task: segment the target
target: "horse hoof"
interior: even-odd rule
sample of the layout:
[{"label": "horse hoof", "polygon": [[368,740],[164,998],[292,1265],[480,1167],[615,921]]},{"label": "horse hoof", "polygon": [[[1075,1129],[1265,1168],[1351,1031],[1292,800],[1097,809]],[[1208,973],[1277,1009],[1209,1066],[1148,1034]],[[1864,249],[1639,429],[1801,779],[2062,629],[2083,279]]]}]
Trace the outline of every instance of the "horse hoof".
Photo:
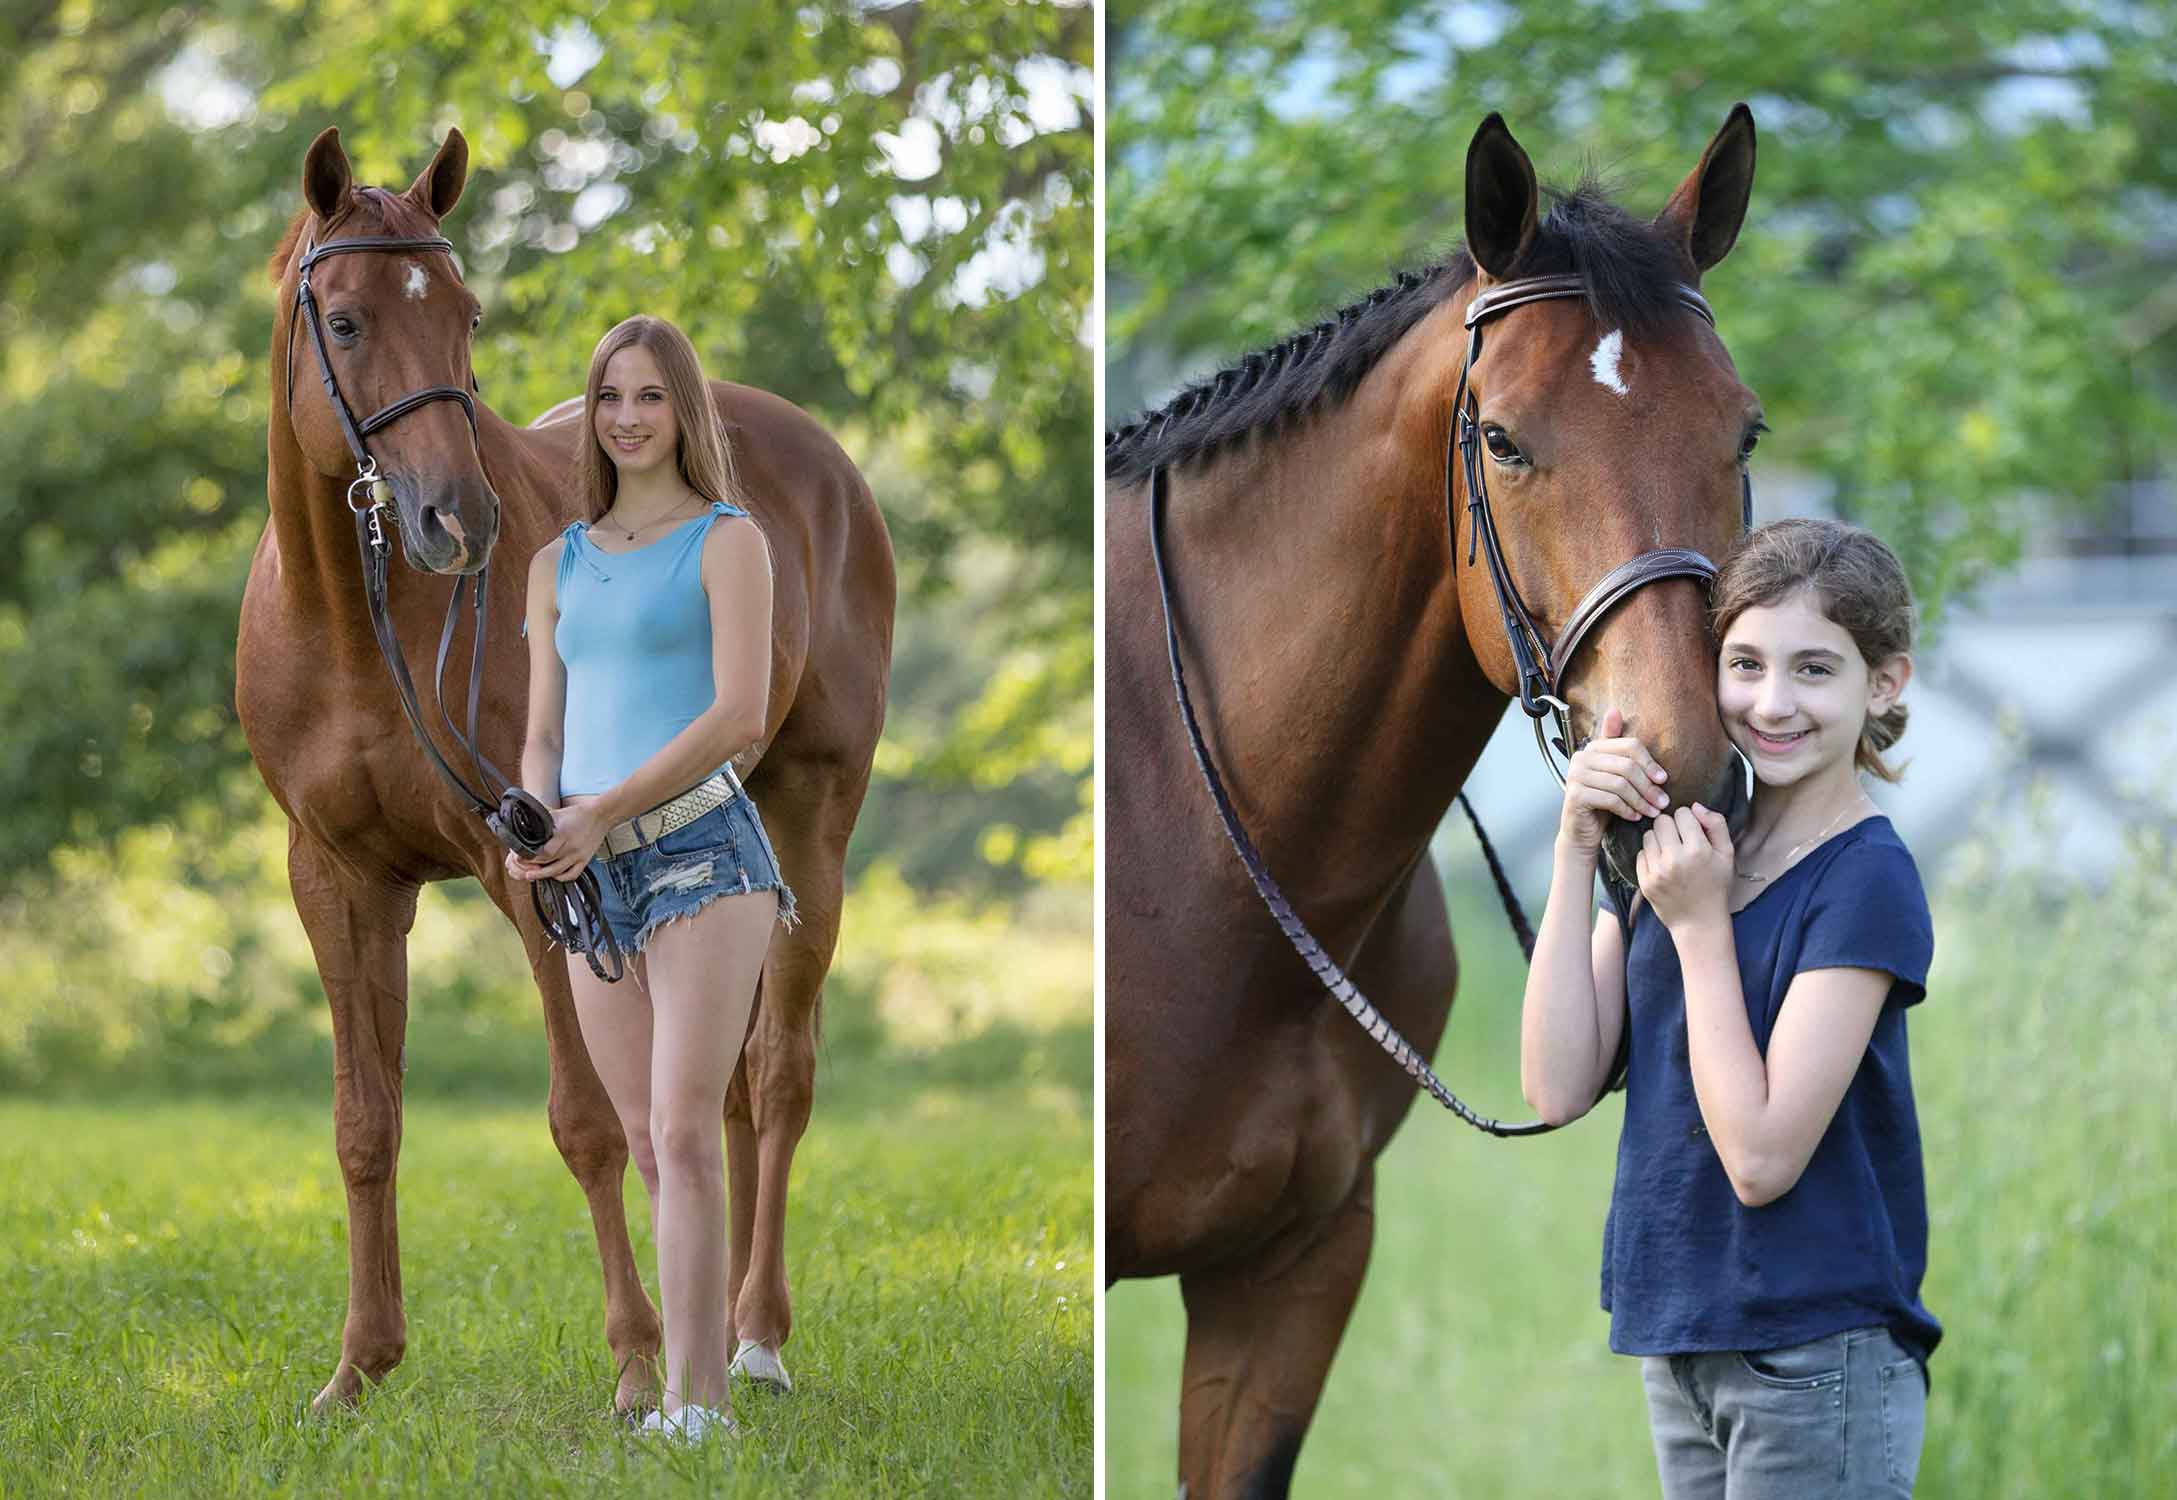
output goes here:
[{"label": "horse hoof", "polygon": [[311,1403],[310,1414],[314,1419],[356,1409],[359,1405],[364,1382],[360,1373],[355,1367],[343,1364]]},{"label": "horse hoof", "polygon": [[616,1388],[612,1404],[614,1415],[622,1421],[639,1421],[643,1415],[659,1406],[660,1392],[655,1378],[630,1370],[621,1380]]},{"label": "horse hoof", "polygon": [[729,1374],[738,1373],[758,1382],[773,1386],[782,1391],[792,1391],[792,1381],[779,1354],[755,1340],[740,1340]]}]

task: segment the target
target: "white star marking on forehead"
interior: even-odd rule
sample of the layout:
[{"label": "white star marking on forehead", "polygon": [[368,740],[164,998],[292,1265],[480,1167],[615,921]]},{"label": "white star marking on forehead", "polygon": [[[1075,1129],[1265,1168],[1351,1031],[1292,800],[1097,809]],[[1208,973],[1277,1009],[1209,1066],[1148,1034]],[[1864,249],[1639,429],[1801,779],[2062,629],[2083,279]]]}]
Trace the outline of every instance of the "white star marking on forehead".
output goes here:
[{"label": "white star marking on forehead", "polygon": [[1619,366],[1623,350],[1622,330],[1612,330],[1600,340],[1590,357],[1590,366],[1596,381],[1621,396],[1629,394],[1629,387],[1621,377]]},{"label": "white star marking on forehead", "polygon": [[402,285],[403,295],[410,300],[422,301],[428,291],[429,281],[427,273],[419,263],[412,261],[404,262],[405,272]]}]

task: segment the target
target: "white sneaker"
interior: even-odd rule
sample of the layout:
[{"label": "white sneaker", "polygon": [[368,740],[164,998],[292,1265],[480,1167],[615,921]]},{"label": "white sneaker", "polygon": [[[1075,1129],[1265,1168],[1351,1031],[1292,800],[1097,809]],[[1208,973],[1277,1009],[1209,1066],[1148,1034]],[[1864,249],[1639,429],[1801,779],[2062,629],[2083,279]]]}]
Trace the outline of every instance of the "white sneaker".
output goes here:
[{"label": "white sneaker", "polygon": [[655,1410],[646,1415],[640,1431],[692,1442],[701,1441],[712,1436],[731,1438],[739,1435],[738,1426],[730,1416],[710,1408],[694,1405],[686,1405],[670,1415]]}]

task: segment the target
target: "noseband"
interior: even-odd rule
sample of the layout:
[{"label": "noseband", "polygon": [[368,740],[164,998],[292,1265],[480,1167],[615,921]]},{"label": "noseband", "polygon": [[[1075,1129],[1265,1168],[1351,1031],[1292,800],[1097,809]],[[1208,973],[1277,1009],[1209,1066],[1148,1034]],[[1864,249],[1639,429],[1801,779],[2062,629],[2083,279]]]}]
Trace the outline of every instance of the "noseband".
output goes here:
[{"label": "noseband", "polygon": [[[1470,340],[1454,398],[1454,432],[1446,452],[1446,513],[1452,565],[1457,568],[1457,481],[1462,463],[1470,522],[1467,566],[1474,566],[1478,547],[1486,561],[1518,673],[1520,705],[1533,721],[1538,748],[1561,784],[1564,778],[1541,723],[1553,716],[1558,732],[1556,750],[1569,757],[1573,741],[1569,707],[1557,689],[1580,646],[1609,611],[1646,584],[1679,577],[1713,583],[1718,569],[1700,552],[1681,548],[1659,549],[1638,555],[1608,572],[1576,605],[1554,643],[1548,642],[1517,589],[1503,554],[1484,483],[1478,403],[1468,382],[1487,320],[1527,303],[1586,295],[1580,277],[1566,273],[1504,282],[1474,296],[1464,317]],[[1175,698],[1192,752],[1228,839],[1281,932],[1331,996],[1422,1089],[1461,1120],[1498,1138],[1539,1135],[1557,1128],[1540,1120],[1513,1125],[1482,1116],[1458,1099],[1382,1013],[1366,998],[1296,915],[1241,824],[1203,738],[1185,683],[1162,544],[1162,520],[1169,489],[1169,471],[1160,465],[1150,475],[1150,539]],[[1457,798],[1472,822],[1515,934],[1530,961],[1535,937],[1464,791]],[[1676,286],[1677,300],[1714,326],[1714,313],[1696,289]],[[1630,1031],[1626,1027],[1604,1093],[1622,1083]],[[1604,879],[1621,922],[1629,923],[1629,893]],[[1742,469],[1742,525],[1751,528],[1751,482]]]},{"label": "noseband", "polygon": [[[379,648],[415,737],[439,776],[507,848],[533,857],[553,835],[552,812],[501,774],[475,744],[488,613],[488,566],[476,572],[466,736],[455,724],[443,694],[443,673],[470,577],[456,578],[439,641],[433,687],[448,734],[467,756],[481,786],[471,784],[444,757],[426,729],[413,682],[387,606],[389,547],[382,522],[394,496],[365,440],[407,414],[437,401],[456,401],[464,410],[480,465],[482,453],[473,392],[442,384],[406,394],[359,422],[340,391],[330,360],[311,272],[325,258],[344,253],[417,251],[452,255],[454,246],[444,237],[359,236],[305,245],[287,339],[286,394],[292,412],[296,322],[306,317],[322,384],[358,470],[346,493],[355,520],[368,609]],[[614,983],[624,974],[623,957],[600,915],[600,893],[594,873],[586,868],[572,884],[549,879],[531,882],[532,904],[549,937],[570,951],[583,953],[597,978]]]},{"label": "noseband", "polygon": [[[1550,746],[1568,759],[1574,747],[1570,708],[1557,689],[1581,645],[1612,609],[1645,585],[1673,578],[1692,578],[1707,586],[1717,577],[1717,567],[1700,552],[1679,547],[1652,550],[1623,562],[1597,582],[1577,604],[1554,643],[1548,643],[1511,576],[1488,501],[1477,400],[1470,386],[1470,373],[1481,352],[1484,323],[1517,307],[1535,302],[1585,296],[1579,275],[1559,274],[1503,282],[1474,296],[1464,317],[1470,340],[1454,400],[1455,433],[1446,455],[1446,516],[1453,553],[1457,550],[1458,514],[1455,475],[1463,468],[1469,522],[1466,566],[1475,565],[1477,545],[1484,556],[1517,673],[1519,705],[1532,721],[1538,749],[1561,785],[1565,774]],[[1696,289],[1681,284],[1673,290],[1679,301],[1714,327],[1714,311]],[[1751,530],[1750,479],[1742,467],[1742,526]],[[1555,741],[1545,738],[1544,718],[1555,720]]]}]

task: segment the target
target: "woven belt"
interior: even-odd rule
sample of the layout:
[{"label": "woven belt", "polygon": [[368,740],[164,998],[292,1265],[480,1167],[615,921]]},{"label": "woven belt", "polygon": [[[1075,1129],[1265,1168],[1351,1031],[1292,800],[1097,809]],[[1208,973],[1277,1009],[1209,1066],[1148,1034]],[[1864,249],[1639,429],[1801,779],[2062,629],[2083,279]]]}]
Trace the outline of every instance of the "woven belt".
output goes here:
[{"label": "woven belt", "polygon": [[607,831],[601,852],[608,856],[618,856],[651,844],[661,837],[734,800],[742,791],[737,777],[730,766],[684,793]]}]

